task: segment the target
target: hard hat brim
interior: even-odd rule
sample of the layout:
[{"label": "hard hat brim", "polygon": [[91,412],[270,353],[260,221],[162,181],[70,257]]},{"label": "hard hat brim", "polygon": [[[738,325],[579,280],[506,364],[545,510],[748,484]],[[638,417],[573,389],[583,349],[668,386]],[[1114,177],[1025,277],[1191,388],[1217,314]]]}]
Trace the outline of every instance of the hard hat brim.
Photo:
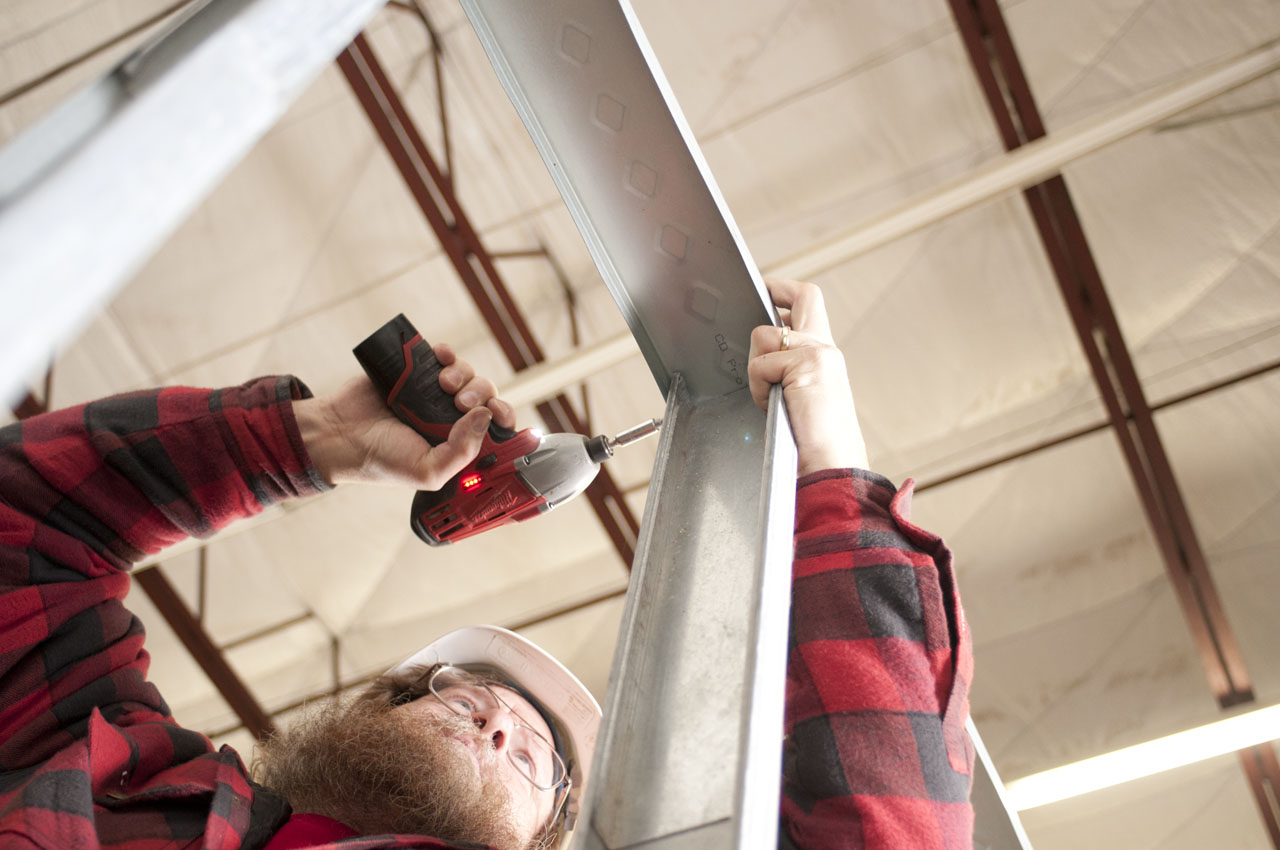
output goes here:
[{"label": "hard hat brim", "polygon": [[578,678],[551,655],[527,639],[509,630],[495,626],[469,626],[452,631],[429,644],[389,670],[388,674],[393,675],[412,667],[427,667],[442,663],[461,667],[480,666],[496,670],[532,697],[569,746],[571,789],[567,800],[565,830],[575,827],[583,791],[586,786],[602,714],[599,704]]}]

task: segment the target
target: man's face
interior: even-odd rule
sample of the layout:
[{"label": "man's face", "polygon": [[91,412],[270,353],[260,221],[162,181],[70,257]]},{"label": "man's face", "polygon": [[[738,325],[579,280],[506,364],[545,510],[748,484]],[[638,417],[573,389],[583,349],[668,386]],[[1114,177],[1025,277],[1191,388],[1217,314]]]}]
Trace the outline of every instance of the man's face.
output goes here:
[{"label": "man's face", "polygon": [[486,844],[502,850],[520,850],[539,837],[555,806],[555,792],[539,790],[519,773],[509,757],[520,736],[512,734],[517,721],[548,737],[550,732],[540,714],[514,690],[493,686],[507,706],[476,705],[480,710],[469,716],[458,716],[429,693],[392,708],[390,692],[373,688],[355,702],[330,704],[308,714],[261,746],[254,768],[255,779],[287,798],[296,813],[316,813],[333,818],[364,834],[395,833],[427,835],[447,840]]},{"label": "man's face", "polygon": [[[488,689],[459,684],[440,689],[439,695],[454,708],[429,694],[393,710],[423,721],[424,728],[440,728],[442,734],[466,758],[481,781],[498,783],[508,794],[514,820],[521,835],[530,838],[538,834],[551,817],[556,803],[556,790],[541,790],[520,771],[547,778],[551,773],[551,765],[545,753],[525,743],[530,729],[547,741],[552,740],[552,733],[539,711],[516,691],[493,683]],[[460,711],[470,718],[470,729],[453,725],[439,726],[440,721],[456,717]],[[496,694],[500,700],[493,700],[491,694]]]}]

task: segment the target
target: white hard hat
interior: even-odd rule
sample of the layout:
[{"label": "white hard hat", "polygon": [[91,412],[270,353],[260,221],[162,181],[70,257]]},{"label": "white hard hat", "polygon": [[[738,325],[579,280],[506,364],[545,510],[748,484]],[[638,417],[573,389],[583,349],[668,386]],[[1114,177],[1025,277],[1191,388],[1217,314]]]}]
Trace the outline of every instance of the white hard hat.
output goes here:
[{"label": "white hard hat", "polygon": [[576,826],[602,714],[599,704],[577,677],[552,656],[530,641],[509,630],[494,626],[469,626],[452,631],[431,643],[388,671],[389,676],[408,668],[447,664],[463,668],[482,667],[517,686],[539,709],[554,732],[571,780],[570,792],[565,804],[566,814],[559,846],[564,850],[569,844],[569,832]]}]

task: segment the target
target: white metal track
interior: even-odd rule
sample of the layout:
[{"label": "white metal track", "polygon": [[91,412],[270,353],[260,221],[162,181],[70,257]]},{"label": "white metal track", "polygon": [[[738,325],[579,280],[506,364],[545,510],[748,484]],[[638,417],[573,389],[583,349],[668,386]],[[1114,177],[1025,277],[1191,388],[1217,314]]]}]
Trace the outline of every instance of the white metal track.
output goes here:
[{"label": "white metal track", "polygon": [[271,126],[319,72],[357,35],[385,0],[220,0],[203,4],[0,150],[0,299],[0,401],[18,394],[19,385],[33,370],[46,368],[54,347],[69,340],[155,250]]}]

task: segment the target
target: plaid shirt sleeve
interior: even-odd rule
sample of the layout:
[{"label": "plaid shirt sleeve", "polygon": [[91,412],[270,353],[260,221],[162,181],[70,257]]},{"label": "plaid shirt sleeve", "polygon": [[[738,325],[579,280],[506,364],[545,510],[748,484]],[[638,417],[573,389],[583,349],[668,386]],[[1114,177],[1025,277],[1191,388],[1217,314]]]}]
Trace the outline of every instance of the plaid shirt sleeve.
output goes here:
[{"label": "plaid shirt sleeve", "polygon": [[[294,420],[291,402],[309,393],[292,378],[270,378],[219,391],[174,388],[129,394],[27,419],[0,429],[0,836],[41,846],[170,846],[204,834],[210,847],[237,847],[250,828],[257,801],[234,751],[215,752],[204,737],[176,726],[158,692],[145,679],[148,663],[141,624],[123,607],[130,563],[188,535],[205,536],[278,500],[328,489],[312,468]],[[170,812],[155,808],[163,798],[175,800]],[[192,798],[202,792],[204,811]]]},{"label": "plaid shirt sleeve", "polygon": [[968,799],[975,756],[965,730],[972,665],[970,639],[957,592],[951,554],[940,539],[909,523],[911,481],[898,491],[886,478],[859,470],[829,470],[802,477],[798,486],[784,758],[782,846],[812,850],[861,850],[865,848],[929,848],[971,850],[973,815]]}]

